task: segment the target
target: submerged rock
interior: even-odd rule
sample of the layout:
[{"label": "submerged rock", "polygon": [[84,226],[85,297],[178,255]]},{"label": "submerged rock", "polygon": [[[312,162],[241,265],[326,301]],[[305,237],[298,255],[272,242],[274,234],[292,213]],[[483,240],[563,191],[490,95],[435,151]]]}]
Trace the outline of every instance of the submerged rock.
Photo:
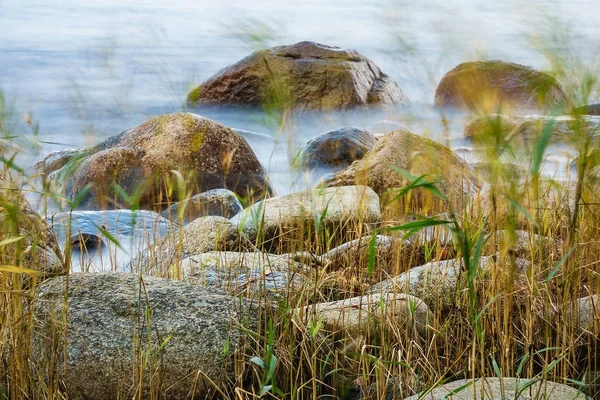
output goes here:
[{"label": "submerged rock", "polygon": [[[472,168],[461,158],[451,150],[441,144],[426,138],[402,130],[392,132],[379,139],[377,143],[362,159],[355,162],[347,168],[324,181],[325,186],[365,185],[370,187],[381,197],[383,205],[395,195],[389,190],[402,188],[410,183],[409,178],[392,168],[396,167],[403,169],[416,176],[425,175],[428,180],[440,179],[436,187],[448,197],[457,209],[461,209],[463,200],[469,198],[478,192],[481,186]],[[421,189],[416,189],[411,195],[416,207],[423,208],[437,200],[432,193]]]},{"label": "submerged rock", "polygon": [[317,189],[276,197],[259,202],[246,209],[231,219],[252,241],[268,248],[274,248],[281,252],[295,242],[307,235],[313,235],[317,229],[323,230],[328,229],[334,240],[343,242],[347,232],[354,230],[361,224],[378,222],[380,218],[379,198],[372,189],[364,186],[341,186],[343,187]]},{"label": "submerged rock", "polygon": [[338,171],[347,167],[355,161],[360,159],[376,144],[377,140],[372,134],[365,130],[355,127],[343,127],[324,133],[309,141],[300,152],[296,161],[297,164],[304,169],[317,170]]},{"label": "submerged rock", "polygon": [[265,171],[247,142],[236,132],[214,121],[190,113],[176,113],[153,118],[138,126],[125,131],[73,157],[61,169],[54,172],[52,178],[69,200],[80,200],[77,208],[128,208],[130,202],[136,202],[141,208],[160,210],[167,204],[175,202],[178,189],[184,189],[188,192],[198,193],[217,188],[228,188],[249,201],[262,198],[272,194]]},{"label": "submerged rock", "polygon": [[37,325],[33,339],[33,362],[42,380],[57,379],[70,399],[97,399],[140,396],[148,399],[151,389],[158,398],[189,399],[194,386],[197,398],[205,398],[215,393],[205,376],[220,388],[225,388],[235,380],[233,354],[244,339],[240,329],[254,330],[258,319],[257,307],[241,299],[232,297],[217,289],[201,287],[188,283],[121,273],[104,273],[84,274],[78,273],[69,275],[68,285],[65,277],[48,280],[39,287],[35,298],[34,319]]},{"label": "submerged rock", "polygon": [[186,200],[174,204],[162,213],[163,217],[167,218],[173,221],[178,221],[183,220],[184,225],[198,218],[208,216],[221,216],[226,218],[230,218],[243,210],[243,206],[237,197],[232,191],[225,189],[215,189],[192,196]]},{"label": "submerged rock", "polygon": [[566,385],[544,380],[532,380],[528,379],[487,377],[488,378],[478,378],[474,380],[468,379],[459,380],[444,384],[437,387],[425,394],[415,395],[407,398],[407,400],[440,400],[450,398],[458,400],[499,400],[504,399],[525,400],[534,399],[557,400],[571,399],[574,400],[589,400],[588,396],[574,388]]},{"label": "submerged rock", "polygon": [[304,41],[293,45],[281,46],[255,52],[238,62],[223,69],[189,93],[187,101],[191,105],[221,105],[269,107],[292,107],[322,111],[335,110],[343,110],[359,106],[367,106],[382,105],[407,102],[407,98],[399,87],[371,61],[355,51]]},{"label": "submerged rock", "polygon": [[566,96],[555,78],[550,74],[538,71],[528,66],[497,60],[490,61],[479,61],[462,63],[447,73],[439,83],[435,93],[435,102],[437,106],[465,107],[474,110],[496,111],[498,107],[512,107],[543,108],[562,105],[566,100]]}]

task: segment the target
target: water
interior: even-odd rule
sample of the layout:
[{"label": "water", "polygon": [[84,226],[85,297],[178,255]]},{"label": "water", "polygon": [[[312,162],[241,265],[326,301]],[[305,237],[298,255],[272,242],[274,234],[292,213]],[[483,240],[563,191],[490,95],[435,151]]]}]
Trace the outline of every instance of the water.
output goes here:
[{"label": "water", "polygon": [[[174,234],[177,230],[177,226],[154,212],[146,211],[115,210],[107,211],[74,211],[70,213],[61,213],[50,216],[47,220],[56,234],[59,245],[64,250],[68,242],[72,243],[86,234],[96,235],[101,241],[102,245],[94,246],[91,239],[87,247],[79,249],[75,246],[72,247],[72,270],[95,272],[106,270],[116,270],[125,271],[129,270],[128,262],[137,255],[139,251],[149,247],[161,239]],[[70,232],[67,227],[70,221],[71,227]]]},{"label": "water", "polygon": [[[260,45],[291,44],[305,39],[354,49],[370,58],[398,83],[411,100],[411,107],[384,111],[314,114],[291,121],[282,132],[261,112],[219,109],[203,109],[194,111],[232,127],[269,135],[274,141],[251,135],[244,135],[268,170],[277,193],[286,193],[303,188],[307,183],[289,173],[289,161],[300,147],[314,136],[341,125],[373,126],[374,132],[386,132],[379,121],[386,120],[454,147],[469,161],[476,161],[472,147],[461,138],[466,115],[451,115],[450,132],[444,132],[439,114],[432,107],[434,90],[442,75],[460,62],[479,58],[502,59],[545,69],[550,65],[530,39],[552,31],[571,34],[569,40],[555,45],[554,51],[582,54],[584,61],[592,61],[599,50],[600,29],[597,23],[600,6],[598,0],[505,0],[431,0],[427,1],[361,0],[246,1],[216,0],[185,2],[170,0],[110,0],[85,2],[73,0],[0,0],[0,86],[15,116],[17,134],[27,134],[34,130],[22,121],[26,112],[39,122],[38,138],[44,143],[20,162],[27,166],[51,151],[90,146],[159,114],[183,110],[185,98],[190,89],[222,68],[244,57]],[[561,170],[564,148],[556,147],[545,167],[548,174]],[[263,32],[264,43],[249,40],[250,33]],[[550,21],[558,16],[560,23]]]}]

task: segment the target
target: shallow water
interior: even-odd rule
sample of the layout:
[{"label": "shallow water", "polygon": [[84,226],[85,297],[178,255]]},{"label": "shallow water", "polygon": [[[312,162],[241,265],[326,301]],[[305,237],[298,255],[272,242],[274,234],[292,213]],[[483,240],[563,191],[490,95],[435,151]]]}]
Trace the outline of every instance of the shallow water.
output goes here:
[{"label": "shallow water", "polygon": [[[310,186],[316,178],[290,174],[289,163],[300,147],[314,136],[341,125],[368,127],[373,133],[384,133],[398,126],[435,139],[456,149],[469,162],[477,161],[477,151],[461,136],[466,114],[451,114],[449,129],[444,129],[441,116],[432,106],[435,86],[444,73],[463,60],[499,58],[544,69],[550,66],[531,39],[545,34],[570,32],[570,39],[553,45],[553,50],[582,55],[584,61],[593,61],[600,47],[600,28],[597,22],[600,4],[597,0],[507,0],[502,2],[487,0],[431,0],[427,2],[412,0],[341,0],[265,1],[206,0],[195,2],[181,2],[173,0],[109,0],[90,2],[70,0],[0,0],[0,87],[15,118],[14,134],[28,135],[35,131],[41,146],[26,145],[32,152],[19,160],[25,168],[51,151],[90,146],[159,114],[184,110],[184,98],[190,89],[219,70],[264,45],[288,44],[308,40],[355,49],[370,58],[398,83],[411,100],[411,106],[387,110],[302,115],[287,121],[284,129],[261,111],[217,109],[201,109],[193,111],[236,128],[268,136],[242,132],[267,170],[277,192],[283,194]],[[570,156],[562,146],[553,146],[544,168],[546,174],[562,177],[569,173],[564,161]],[[23,123],[25,112],[39,123],[39,130]],[[89,223],[82,220],[73,229],[85,229]],[[255,32],[263,42],[249,39]]]},{"label": "shallow water", "polygon": [[73,239],[81,235],[90,234],[99,237],[103,244],[99,246],[88,246],[80,249],[72,247],[72,271],[87,271],[94,272],[110,270],[129,271],[128,262],[137,255],[139,251],[151,246],[160,239],[173,234],[177,231],[177,226],[154,212],[146,211],[118,210],[110,210],[108,211],[74,211],[70,213],[59,213],[48,218],[48,223],[51,224],[58,240],[59,246],[64,250],[68,243],[73,245]]},{"label": "shallow water", "polygon": [[[477,58],[499,58],[543,68],[549,67],[544,58],[531,42],[531,35],[541,35],[551,29],[561,33],[570,29],[571,41],[564,44],[574,52],[581,51],[593,60],[600,46],[597,40],[600,30],[596,22],[600,3],[594,0],[527,1],[431,0],[427,2],[388,0],[307,0],[303,2],[211,0],[183,3],[172,0],[108,0],[101,2],[82,2],[71,0],[0,0],[0,87],[13,107],[18,122],[26,111],[40,122],[39,139],[48,142],[40,148],[38,157],[54,150],[91,145],[158,114],[181,110],[187,92],[198,83],[262,45],[289,44],[305,39],[355,49],[373,60],[400,85],[413,102],[411,108],[367,113],[319,114],[291,121],[283,133],[262,112],[202,109],[195,111],[233,127],[264,133],[280,140],[276,151],[262,143],[250,140],[261,160],[271,170],[276,189],[282,194],[294,189],[286,167],[289,159],[302,144],[320,133],[340,125],[366,126],[384,119],[398,122],[417,133],[439,138],[444,135],[439,116],[431,107],[435,86],[442,75],[461,61]],[[447,136],[461,136],[462,130],[460,117]],[[249,39],[251,33],[262,33],[263,43]],[[550,23],[547,16],[559,16],[561,23]],[[29,132],[22,122],[17,129],[18,133]]]}]

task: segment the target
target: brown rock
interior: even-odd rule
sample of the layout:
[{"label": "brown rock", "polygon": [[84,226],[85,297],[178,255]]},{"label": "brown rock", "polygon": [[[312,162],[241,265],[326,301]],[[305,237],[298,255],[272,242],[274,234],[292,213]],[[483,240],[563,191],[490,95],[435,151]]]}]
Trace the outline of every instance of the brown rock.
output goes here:
[{"label": "brown rock", "polygon": [[435,105],[440,106],[447,106],[472,109],[473,110],[482,109],[490,112],[495,112],[498,105],[535,108],[544,108],[562,104],[566,99],[564,92],[553,76],[526,66],[499,60],[479,61],[462,63],[447,73],[440,82],[435,93]]},{"label": "brown rock", "polygon": [[[228,188],[249,201],[272,195],[266,173],[246,141],[235,131],[211,120],[189,113],[176,113],[153,118],[142,124],[119,134],[73,158],[59,170],[53,173],[58,188],[62,188],[66,196],[72,200],[81,196],[79,208],[127,208],[131,206],[115,188],[117,184],[130,196],[137,200],[141,208],[160,210],[167,204],[175,202],[179,188],[192,193],[198,193],[217,188]],[[84,197],[80,195],[89,184],[91,189]],[[185,188],[177,187],[182,181],[186,184]]]},{"label": "brown rock", "polygon": [[371,61],[355,51],[306,41],[287,46],[281,46],[255,52],[238,62],[225,68],[188,94],[188,103],[192,105],[218,105],[279,107],[284,106],[315,110],[343,110],[358,106],[372,106],[406,102],[407,98],[398,86]]},{"label": "brown rock", "polygon": [[[437,188],[451,200],[456,208],[460,209],[463,201],[479,191],[480,185],[471,167],[450,149],[439,143],[406,131],[399,130],[390,133],[381,138],[377,143],[362,159],[355,162],[349,167],[323,182],[328,186],[363,185],[371,187],[381,198],[383,205],[396,194],[388,191],[406,186],[410,183],[406,176],[392,169],[398,167],[418,176],[426,174],[428,180],[440,179]],[[431,193],[423,190],[418,190],[411,194],[415,206],[421,209],[432,203],[435,199]]]},{"label": "brown rock", "polygon": [[[21,240],[3,245],[0,254],[0,265],[11,266],[21,266],[38,272],[35,278],[40,281],[53,276],[64,274],[65,270],[61,252],[55,234],[49,227],[44,219],[33,210],[19,188],[6,176],[0,171],[0,241],[23,236]],[[34,279],[34,276],[27,276],[27,279]]]}]

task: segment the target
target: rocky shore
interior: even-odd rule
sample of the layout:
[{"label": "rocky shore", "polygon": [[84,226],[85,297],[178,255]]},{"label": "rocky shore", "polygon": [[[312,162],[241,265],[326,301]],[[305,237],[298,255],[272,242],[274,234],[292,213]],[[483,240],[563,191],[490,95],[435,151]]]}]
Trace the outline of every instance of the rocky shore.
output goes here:
[{"label": "rocky shore", "polygon": [[[589,349],[596,349],[599,317],[595,288],[587,274],[571,298],[559,298],[560,285],[574,284],[561,273],[576,243],[562,227],[558,238],[540,226],[573,214],[585,188],[544,178],[531,166],[517,173],[490,156],[486,165],[471,165],[449,148],[418,133],[396,128],[378,138],[362,127],[341,127],[312,139],[300,152],[294,164],[303,171],[317,171],[323,179],[310,190],[278,196],[270,185],[268,173],[242,135],[230,128],[189,111],[157,116],[92,147],[53,153],[35,166],[35,173],[76,212],[101,212],[134,209],[152,212],[155,219],[172,226],[115,272],[69,272],[74,242],[63,232],[60,247],[50,222],[36,214],[7,174],[2,174],[1,265],[18,265],[37,273],[28,276],[32,317],[31,360],[37,394],[59,382],[58,391],[70,399],[143,398],[252,398],[268,393],[288,399],[293,391],[344,398],[451,398],[585,399],[592,389],[574,384],[579,377],[550,372],[539,354],[558,345],[567,330],[577,339],[565,346],[569,362],[594,369]],[[409,102],[399,86],[367,58],[354,51],[309,42],[258,51],[220,71],[187,95],[188,106],[274,107],[319,111],[381,107]],[[576,114],[559,82],[548,73],[504,61],[462,63],[443,77],[435,93],[435,106],[473,109],[473,119],[465,125],[465,136],[475,141],[516,139],[520,146],[535,146],[551,125],[550,142],[561,142],[583,132],[596,144],[597,116]],[[345,360],[322,375],[329,380],[276,393],[276,367],[292,375],[311,362],[330,369],[329,357],[358,357],[371,353],[372,373],[387,383],[381,388],[356,379],[357,364]],[[527,369],[528,376],[479,376],[446,360],[470,358],[453,350],[465,340],[478,343],[460,348],[475,358],[511,352],[504,370]],[[500,112],[523,108],[562,110],[563,117],[507,116]],[[373,348],[397,342],[397,365],[384,374],[382,357]],[[510,333],[486,330],[486,313],[496,307]],[[419,365],[404,364],[405,351],[428,348],[430,353],[410,357],[440,359]],[[507,348],[479,353],[479,347],[499,336]],[[450,328],[473,316],[473,332],[459,334]],[[92,234],[110,245],[109,229],[99,223]],[[426,374],[438,361],[447,372]],[[12,225],[13,208],[19,211],[18,230]],[[590,203],[598,192],[593,186],[585,195]],[[56,219],[55,230],[70,223]],[[540,212],[541,202],[554,210]],[[314,351],[307,362],[301,354]],[[528,321],[511,325],[512,318]]]}]

